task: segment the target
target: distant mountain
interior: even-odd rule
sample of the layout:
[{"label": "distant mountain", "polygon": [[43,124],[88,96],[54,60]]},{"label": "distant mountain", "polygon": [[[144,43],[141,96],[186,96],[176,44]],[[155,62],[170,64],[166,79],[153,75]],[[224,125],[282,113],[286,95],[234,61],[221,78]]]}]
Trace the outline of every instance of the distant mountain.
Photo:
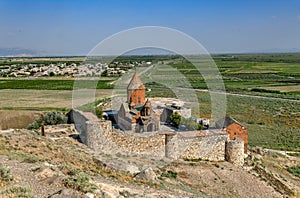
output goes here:
[{"label": "distant mountain", "polygon": [[249,53],[295,53],[300,52],[300,48],[286,48],[288,49],[281,48],[283,49],[279,48],[273,48],[271,49],[259,50],[251,52]]},{"label": "distant mountain", "polygon": [[37,56],[41,55],[40,52],[33,50],[29,49],[17,48],[0,48],[0,57],[12,57],[10,56],[17,57],[28,57]]}]

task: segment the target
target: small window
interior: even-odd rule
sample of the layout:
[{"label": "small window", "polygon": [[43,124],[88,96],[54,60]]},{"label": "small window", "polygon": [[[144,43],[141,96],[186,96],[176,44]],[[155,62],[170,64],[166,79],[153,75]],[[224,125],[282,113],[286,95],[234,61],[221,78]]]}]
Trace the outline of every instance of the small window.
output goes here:
[{"label": "small window", "polygon": [[140,97],[138,97],[138,104],[142,103],[141,102]]},{"label": "small window", "polygon": [[234,132],[234,135],[238,134],[236,133],[238,132]]}]

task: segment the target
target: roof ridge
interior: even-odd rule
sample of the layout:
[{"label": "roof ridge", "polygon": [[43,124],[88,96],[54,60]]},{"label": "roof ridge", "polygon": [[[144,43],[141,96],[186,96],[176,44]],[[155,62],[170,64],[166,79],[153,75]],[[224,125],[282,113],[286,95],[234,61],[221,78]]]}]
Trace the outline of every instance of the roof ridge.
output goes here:
[{"label": "roof ridge", "polygon": [[134,89],[132,90],[139,89],[145,89],[145,87],[138,74],[135,72],[129,84],[128,85],[127,89]]}]

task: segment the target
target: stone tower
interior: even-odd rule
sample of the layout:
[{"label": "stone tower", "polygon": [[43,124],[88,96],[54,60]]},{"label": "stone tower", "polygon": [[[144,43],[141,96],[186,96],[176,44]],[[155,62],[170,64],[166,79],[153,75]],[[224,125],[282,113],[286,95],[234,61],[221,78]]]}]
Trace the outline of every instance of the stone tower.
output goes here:
[{"label": "stone tower", "polygon": [[233,138],[235,139],[230,139],[226,142],[225,147],[225,159],[230,162],[234,164],[235,165],[239,166],[243,166],[244,162],[244,142],[242,139],[238,138]]},{"label": "stone tower", "polygon": [[143,105],[145,102],[145,87],[141,80],[140,79],[137,73],[135,73],[132,78],[127,88],[127,102],[130,106],[132,105],[133,107],[139,105]]}]

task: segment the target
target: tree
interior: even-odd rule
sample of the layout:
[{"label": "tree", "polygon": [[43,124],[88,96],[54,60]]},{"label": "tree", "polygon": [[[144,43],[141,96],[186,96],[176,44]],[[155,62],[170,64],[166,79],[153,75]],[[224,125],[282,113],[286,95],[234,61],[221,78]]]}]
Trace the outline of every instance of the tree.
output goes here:
[{"label": "tree", "polygon": [[174,123],[176,127],[178,127],[181,121],[181,115],[177,112],[173,113],[172,114],[170,117],[171,122],[173,122]]},{"label": "tree", "polygon": [[171,122],[173,122],[177,128],[180,124],[181,124],[186,126],[188,129],[193,130],[202,130],[204,128],[203,125],[200,124],[190,118],[185,118],[181,116],[178,112],[173,113],[170,117]]},{"label": "tree", "polygon": [[95,109],[95,113],[97,117],[101,119],[102,117],[103,111],[101,107],[96,107]]}]

